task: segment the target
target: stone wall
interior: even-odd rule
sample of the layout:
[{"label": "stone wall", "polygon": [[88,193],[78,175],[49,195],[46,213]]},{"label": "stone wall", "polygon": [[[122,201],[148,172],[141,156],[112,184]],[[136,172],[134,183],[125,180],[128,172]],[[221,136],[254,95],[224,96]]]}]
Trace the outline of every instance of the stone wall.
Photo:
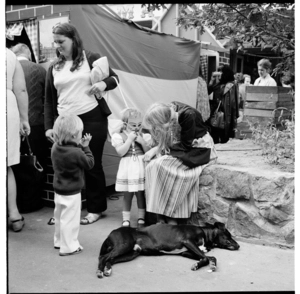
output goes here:
[{"label": "stone wall", "polygon": [[[217,164],[206,167],[200,177],[199,190],[198,212],[193,214],[189,222],[199,225],[204,225],[205,222],[212,223],[219,221],[223,222],[232,234],[236,237],[256,243],[290,248],[294,248],[294,174],[279,169],[266,163],[261,155],[261,151],[248,140],[239,141],[233,140],[234,143],[224,144],[218,152],[219,157]],[[235,144],[239,144],[238,149]]]}]

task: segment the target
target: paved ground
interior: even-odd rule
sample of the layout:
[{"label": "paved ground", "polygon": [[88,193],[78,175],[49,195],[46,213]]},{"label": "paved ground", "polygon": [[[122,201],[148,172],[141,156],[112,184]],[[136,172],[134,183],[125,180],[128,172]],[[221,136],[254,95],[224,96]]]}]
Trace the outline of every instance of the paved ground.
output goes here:
[{"label": "paved ground", "polygon": [[[42,293],[123,292],[186,292],[195,291],[199,292],[226,291],[295,291],[294,262],[294,250],[269,247],[240,242],[240,251],[231,251],[214,249],[207,254],[217,257],[218,263],[218,268],[216,272],[210,274],[207,267],[194,272],[189,269],[194,261],[178,256],[159,256],[155,257],[141,256],[131,262],[114,265],[112,277],[100,279],[96,278],[97,260],[101,244],[110,232],[121,224],[121,215],[122,197],[118,200],[108,200],[108,209],[104,217],[93,225],[81,226],[79,239],[84,249],[83,253],[74,256],[60,257],[57,250],[53,249],[53,240],[54,226],[48,226],[47,222],[53,213],[53,209],[46,207],[36,212],[24,215],[26,224],[22,232],[16,233],[8,230],[8,293]],[[133,202],[134,214],[136,213],[136,202]],[[132,223],[138,218],[134,215]],[[82,210],[82,216],[87,212]]]}]

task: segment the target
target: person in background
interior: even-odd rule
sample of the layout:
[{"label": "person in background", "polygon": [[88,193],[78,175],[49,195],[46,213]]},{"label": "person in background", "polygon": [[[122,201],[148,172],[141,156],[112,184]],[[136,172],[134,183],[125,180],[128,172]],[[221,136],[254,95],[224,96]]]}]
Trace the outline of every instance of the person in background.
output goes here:
[{"label": "person in background", "polygon": [[59,250],[59,256],[66,256],[81,253],[83,249],[78,240],[80,225],[81,201],[81,191],[84,185],[84,170],[90,170],[94,165],[94,158],[89,146],[92,136],[88,133],[82,138],[83,125],[82,121],[78,116],[65,112],[58,117],[55,122],[53,127],[54,143],[51,150],[51,157],[54,173],[53,186],[55,193],[54,201],[55,203],[54,215],[55,221],[54,248]]},{"label": "person in background", "polygon": [[122,214],[123,218],[122,226],[130,227],[130,214],[132,203],[132,198],[136,193],[138,210],[138,228],[145,226],[145,218],[146,206],[144,190],[145,190],[145,178],[144,153],[151,149],[148,145],[151,136],[148,134],[141,134],[140,132],[142,124],[142,116],[141,112],[133,108],[128,108],[123,111],[122,116],[123,125],[119,132],[112,133],[112,146],[115,148],[118,155],[122,157],[120,161],[117,176],[115,187],[115,190],[124,193],[123,202],[123,210]]},{"label": "person in background", "polygon": [[244,77],[242,73],[236,73],[234,76],[235,81],[238,85],[239,84],[243,83]]},{"label": "person in background", "polygon": [[207,88],[207,84],[204,79],[202,73],[201,67],[199,65],[199,72],[197,90],[197,94],[196,109],[201,113],[203,121],[206,122],[210,116],[210,109],[209,98]]},{"label": "person in background", "polygon": [[211,116],[212,116],[220,104],[219,110],[224,113],[224,129],[216,128],[210,125],[211,131],[211,135],[213,139],[215,144],[228,142],[229,138],[234,138],[237,125],[237,119],[239,116],[239,104],[238,106],[239,94],[238,86],[234,80],[234,74],[231,68],[227,65],[223,65],[220,69],[220,71],[212,74],[212,77],[208,86],[208,94],[213,93],[213,98],[210,102],[211,112]]},{"label": "person in background", "polygon": [[258,67],[259,78],[256,79],[254,85],[255,86],[277,86],[277,84],[275,80],[270,76],[270,71],[271,73],[272,66],[271,62],[267,59],[262,59],[257,63]]},{"label": "person in background", "polygon": [[246,96],[246,86],[252,85],[251,84],[251,76],[246,74],[243,75],[244,79],[244,82],[240,84],[239,85],[239,98],[240,96],[239,103],[239,108],[241,109],[245,108],[244,107]]},{"label": "person in background", "polygon": [[106,188],[105,176],[102,165],[102,158],[104,146],[107,137],[108,129],[108,117],[111,113],[106,102],[102,97],[103,92],[114,89],[117,85],[115,78],[119,79],[113,70],[109,67],[109,76],[102,81],[92,85],[90,76],[93,62],[100,58],[100,54],[84,50],[83,43],[76,28],[71,23],[59,23],[52,28],[54,42],[56,45],[57,59],[53,61],[48,70],[46,78],[45,114],[45,123],[46,137],[53,141],[53,125],[56,118],[60,114],[67,111],[79,116],[83,122],[84,128],[83,133],[90,133],[93,137],[90,147],[94,157],[95,163],[93,168],[85,172],[87,215],[81,220],[81,224],[86,225],[91,224],[100,219],[103,212],[107,209]]},{"label": "person in background", "polygon": [[[48,151],[48,145],[44,130],[44,111],[45,89],[46,70],[42,66],[31,61],[31,52],[27,45],[22,43],[20,43],[11,48],[11,49],[16,55],[23,69],[25,77],[27,91],[29,99],[29,110],[28,108],[29,123],[31,128],[31,132],[29,138],[31,148],[33,153],[36,155],[39,162],[45,170],[47,161]],[[26,143],[24,140],[21,144],[21,150],[25,151],[20,153],[28,152],[28,148]]]},{"label": "person in background", "polygon": [[292,78],[291,76],[289,77],[282,76],[280,79],[282,86],[283,87],[293,88],[292,87],[291,82]]},{"label": "person in background", "polygon": [[6,48],[7,68],[7,78],[6,82],[7,96],[7,161],[7,194],[8,216],[14,232],[18,232],[22,230],[25,224],[24,217],[19,212],[16,201],[17,191],[15,177],[11,166],[15,165],[20,163],[20,135],[30,134],[30,127],[28,119],[28,96],[26,88],[26,84],[24,74],[22,67],[17,59],[15,54],[10,50]]},{"label": "person in background", "polygon": [[247,87],[247,85],[252,85],[251,82],[251,76],[247,74],[244,74],[244,83]]},{"label": "person in background", "polygon": [[174,101],[169,104],[161,103],[156,103],[150,106],[145,115],[143,123],[145,128],[149,129],[153,143],[152,147],[149,151],[145,153],[144,159],[146,163],[145,175],[146,193],[146,211],[157,214],[157,219],[158,223],[177,224],[180,220],[185,219],[190,217],[192,212],[196,212],[198,203],[199,177],[204,167],[216,157],[213,141],[208,131],[208,128],[202,119],[201,113],[193,107],[177,101]]}]

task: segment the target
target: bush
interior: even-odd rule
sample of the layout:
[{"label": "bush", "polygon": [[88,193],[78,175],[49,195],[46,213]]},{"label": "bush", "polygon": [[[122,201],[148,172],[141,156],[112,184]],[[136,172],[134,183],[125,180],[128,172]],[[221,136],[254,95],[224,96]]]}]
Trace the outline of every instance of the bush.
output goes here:
[{"label": "bush", "polygon": [[254,142],[262,147],[262,155],[265,156],[267,161],[272,164],[279,165],[279,167],[289,171],[294,171],[295,151],[295,127],[294,114],[293,112],[290,119],[285,119],[281,120],[279,127],[272,123],[270,123],[266,126],[260,125],[255,125],[249,122],[252,133],[252,139]]}]

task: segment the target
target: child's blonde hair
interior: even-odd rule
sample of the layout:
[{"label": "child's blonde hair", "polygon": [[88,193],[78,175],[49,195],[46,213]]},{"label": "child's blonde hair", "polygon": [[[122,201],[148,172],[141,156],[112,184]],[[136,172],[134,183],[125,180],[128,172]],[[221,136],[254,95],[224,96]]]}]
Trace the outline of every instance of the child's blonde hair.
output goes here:
[{"label": "child's blonde hair", "polygon": [[[142,113],[138,110],[134,108],[125,108],[121,113],[121,119],[124,123],[128,123],[129,117],[140,118],[142,119]],[[122,131],[126,129],[126,127],[127,126],[123,125],[120,130],[120,132],[124,132]]]},{"label": "child's blonde hair", "polygon": [[169,147],[172,146],[172,113],[171,109],[172,105],[164,103],[153,103],[147,111],[144,117],[144,121],[145,127],[149,128],[153,140],[158,146],[158,154],[162,152],[168,154],[170,151]]},{"label": "child's blonde hair", "polygon": [[59,116],[58,117],[55,122],[54,125],[53,129],[54,133],[54,141],[60,145],[62,145],[66,144],[71,141],[77,136],[79,132],[83,130],[83,123],[81,119],[77,116],[73,114],[65,112]]}]

